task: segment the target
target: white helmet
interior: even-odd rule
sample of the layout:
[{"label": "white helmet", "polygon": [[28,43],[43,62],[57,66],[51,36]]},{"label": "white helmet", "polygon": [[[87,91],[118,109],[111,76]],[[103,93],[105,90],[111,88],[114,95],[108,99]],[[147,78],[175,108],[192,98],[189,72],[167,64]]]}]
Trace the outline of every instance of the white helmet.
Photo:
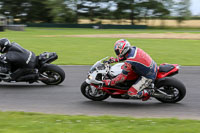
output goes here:
[{"label": "white helmet", "polygon": [[121,39],[117,41],[116,40],[114,48],[115,52],[118,57],[122,57],[126,55],[130,49],[131,47],[130,43],[126,40],[125,39]]}]

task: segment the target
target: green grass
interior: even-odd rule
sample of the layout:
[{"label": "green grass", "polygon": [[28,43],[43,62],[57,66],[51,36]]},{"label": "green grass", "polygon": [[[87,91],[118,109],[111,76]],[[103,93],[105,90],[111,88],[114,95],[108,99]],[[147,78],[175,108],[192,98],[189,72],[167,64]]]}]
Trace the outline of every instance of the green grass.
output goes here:
[{"label": "green grass", "polygon": [[35,113],[13,112],[0,112],[0,133],[200,133],[200,120],[180,120],[173,118],[168,119],[166,118],[158,119],[160,118],[138,118],[126,117],[104,116],[72,116],[64,115],[42,114]]},{"label": "green grass", "polygon": [[[54,63],[64,65],[90,65],[102,58],[106,56],[114,56],[114,49],[113,51],[114,42],[120,38],[88,38],[66,37],[42,37],[39,35],[64,35],[87,34],[112,34],[117,33],[115,34],[128,33],[159,33],[168,32],[174,30],[106,30],[84,29],[75,29],[65,28],[67,29],[59,28],[27,28],[25,32],[19,31],[11,31],[7,30],[6,32],[0,32],[0,38],[5,37],[9,38],[11,41],[15,41],[21,45],[25,48],[30,50],[38,54],[39,54],[45,51],[52,52],[57,52],[59,59]],[[200,40],[189,40],[167,39],[139,39],[127,38],[131,43],[131,44],[141,48],[149,54],[158,64],[167,62],[168,63],[176,63],[182,65],[200,65],[200,53],[199,55],[200,47]]]},{"label": "green grass", "polygon": [[[42,35],[59,35],[61,34],[72,35],[93,34],[121,34],[138,33],[187,33],[200,34],[200,29],[100,29],[82,28],[51,28],[45,27],[31,28],[30,27],[26,28],[26,31],[29,32],[29,36],[30,34],[35,35],[33,34],[38,33]],[[11,33],[16,32],[14,31],[8,31]]]}]

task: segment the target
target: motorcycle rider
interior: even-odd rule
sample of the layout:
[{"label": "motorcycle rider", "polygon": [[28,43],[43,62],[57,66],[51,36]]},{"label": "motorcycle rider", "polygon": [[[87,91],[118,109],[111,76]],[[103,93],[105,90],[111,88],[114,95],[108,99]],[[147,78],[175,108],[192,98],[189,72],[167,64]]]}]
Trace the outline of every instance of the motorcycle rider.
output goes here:
[{"label": "motorcycle rider", "polygon": [[0,62],[2,66],[3,63],[4,67],[6,64],[6,68],[11,69],[9,70],[13,73],[9,76],[12,78],[7,80],[11,81],[28,81],[31,83],[38,79],[38,74],[37,70],[34,69],[36,64],[36,57],[34,53],[21,47],[20,45],[14,42],[11,43],[7,38],[4,38],[0,39],[0,53],[2,53],[0,57]]},{"label": "motorcycle rider", "polygon": [[145,101],[149,99],[149,92],[143,89],[147,87],[155,80],[157,73],[157,65],[148,54],[141,49],[136,47],[131,47],[130,43],[126,40],[125,39],[121,39],[117,41],[116,42],[114,48],[116,54],[118,58],[111,57],[110,59],[111,63],[122,61],[125,61],[124,64],[123,68],[122,73],[113,79],[109,80],[103,80],[104,84],[107,86],[115,86],[116,84],[124,82],[127,78],[128,77],[137,77],[136,75],[140,76],[139,77],[135,83],[129,88],[128,93],[129,96],[137,98],[142,98],[143,101]]}]

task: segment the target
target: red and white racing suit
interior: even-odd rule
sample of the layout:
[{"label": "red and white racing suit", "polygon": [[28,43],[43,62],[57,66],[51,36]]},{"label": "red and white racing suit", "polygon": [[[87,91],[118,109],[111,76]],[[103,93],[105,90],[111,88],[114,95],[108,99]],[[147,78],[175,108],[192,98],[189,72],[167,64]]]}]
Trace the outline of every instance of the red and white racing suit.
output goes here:
[{"label": "red and white racing suit", "polygon": [[[128,95],[133,96],[138,96],[138,92],[140,92],[145,88],[149,86],[155,79],[157,75],[157,66],[156,64],[148,54],[141,49],[136,47],[132,47],[127,56],[126,56],[127,58],[124,63],[124,66],[121,74],[118,75],[118,76],[111,80],[104,80],[105,84],[113,86],[119,83],[121,83],[125,81],[126,80],[135,79],[133,78],[138,78],[138,79],[131,87],[128,91]],[[122,58],[121,60],[123,60]],[[139,79],[138,77],[139,75]]]}]

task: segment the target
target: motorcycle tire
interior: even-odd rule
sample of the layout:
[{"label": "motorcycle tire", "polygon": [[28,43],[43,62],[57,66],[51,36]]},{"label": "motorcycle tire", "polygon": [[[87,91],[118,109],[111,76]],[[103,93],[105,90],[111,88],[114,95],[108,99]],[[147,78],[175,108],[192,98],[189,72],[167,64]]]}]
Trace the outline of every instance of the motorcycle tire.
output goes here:
[{"label": "motorcycle tire", "polygon": [[[45,66],[40,73],[45,75],[46,76],[50,78],[54,78],[56,79],[51,81],[47,80],[42,80],[40,81],[48,85],[57,85],[63,82],[65,78],[65,74],[64,70],[59,67],[59,66],[53,64],[49,64]],[[58,77],[55,77],[56,76]]]},{"label": "motorcycle tire", "polygon": [[89,86],[90,88],[90,84],[86,83],[88,82],[83,82],[81,86],[81,93],[87,98],[94,101],[102,101],[106,99],[110,96],[108,93],[104,92],[102,92],[103,94],[99,96],[94,96],[89,93],[87,89]]},{"label": "motorcycle tire", "polygon": [[180,101],[185,97],[186,93],[186,89],[183,83],[180,81],[176,79],[171,77],[167,77],[167,78],[164,79],[166,80],[161,81],[156,85],[157,89],[159,89],[163,87],[163,90],[161,90],[168,94],[175,93],[175,94],[177,93],[176,97],[174,94],[174,96],[172,99],[160,98],[155,98],[159,101],[163,103],[176,103]]}]

